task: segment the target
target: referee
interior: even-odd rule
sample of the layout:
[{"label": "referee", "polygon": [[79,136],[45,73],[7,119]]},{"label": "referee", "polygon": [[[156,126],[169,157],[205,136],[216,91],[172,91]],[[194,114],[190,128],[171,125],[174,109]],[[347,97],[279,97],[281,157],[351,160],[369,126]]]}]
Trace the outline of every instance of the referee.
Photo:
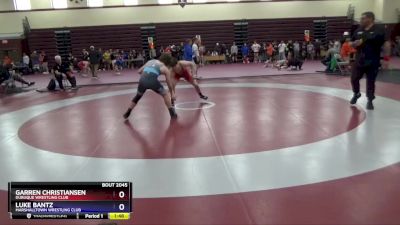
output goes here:
[{"label": "referee", "polygon": [[351,82],[354,94],[354,95],[350,102],[352,104],[356,104],[357,100],[361,97],[360,88],[360,81],[365,73],[367,80],[367,89],[366,93],[368,98],[367,109],[372,111],[374,108],[373,101],[375,98],[375,82],[380,66],[381,50],[385,40],[385,32],[384,28],[375,24],[375,16],[373,12],[366,12],[362,14],[359,28],[355,32],[353,36],[351,45],[357,50],[356,56],[351,78]]}]

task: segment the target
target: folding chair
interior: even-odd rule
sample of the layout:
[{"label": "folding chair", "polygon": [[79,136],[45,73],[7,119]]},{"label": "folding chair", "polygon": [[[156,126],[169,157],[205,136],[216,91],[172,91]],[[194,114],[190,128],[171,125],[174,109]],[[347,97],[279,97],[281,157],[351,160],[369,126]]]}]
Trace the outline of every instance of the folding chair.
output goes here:
[{"label": "folding chair", "polygon": [[342,57],[338,54],[334,54],[334,55],[331,59],[330,63],[329,64],[329,71],[331,71],[331,73],[337,73],[335,72],[339,71],[341,75],[346,75],[345,73],[347,69],[345,67],[349,65],[349,62],[341,62],[338,60]]},{"label": "folding chair", "polygon": [[[335,63],[338,70],[339,70],[341,75],[345,76],[350,74],[351,73],[349,68],[350,66],[350,61],[341,61],[338,59],[342,59],[340,54],[335,54],[334,57],[334,65]],[[333,71],[336,71],[336,67],[335,70]]]},{"label": "folding chair", "polygon": [[346,76],[346,75],[350,75],[351,74],[350,67],[350,62],[348,61],[344,61],[346,62],[338,62],[337,65],[341,73],[341,75]]}]

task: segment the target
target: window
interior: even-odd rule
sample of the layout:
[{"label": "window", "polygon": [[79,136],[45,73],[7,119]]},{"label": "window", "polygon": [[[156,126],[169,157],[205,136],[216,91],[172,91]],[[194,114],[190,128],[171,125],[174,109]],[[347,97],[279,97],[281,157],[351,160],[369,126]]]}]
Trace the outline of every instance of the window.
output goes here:
[{"label": "window", "polygon": [[173,2],[173,0],[158,0],[158,3],[161,4],[172,4]]},{"label": "window", "polygon": [[52,5],[54,9],[61,9],[66,8],[68,7],[67,0],[52,0]]},{"label": "window", "polygon": [[30,0],[14,0],[14,5],[16,10],[31,10],[31,4]]},{"label": "window", "polygon": [[87,2],[89,7],[102,7],[103,5],[103,0],[88,0],[88,2]]},{"label": "window", "polygon": [[138,0],[124,0],[124,5],[138,5]]}]

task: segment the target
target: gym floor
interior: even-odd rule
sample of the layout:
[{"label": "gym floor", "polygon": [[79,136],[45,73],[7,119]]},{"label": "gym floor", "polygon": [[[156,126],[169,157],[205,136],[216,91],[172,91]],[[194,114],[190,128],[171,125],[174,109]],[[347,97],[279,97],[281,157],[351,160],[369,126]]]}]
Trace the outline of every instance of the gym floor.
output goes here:
[{"label": "gym floor", "polygon": [[107,85],[86,87],[74,92],[46,93],[26,93],[0,98],[0,191],[0,224],[98,224],[98,221],[34,221],[30,223],[10,220],[7,211],[7,181],[133,181],[134,208],[131,221],[117,224],[398,224],[400,220],[400,116],[400,84],[377,81],[376,111],[365,111],[366,100],[364,95],[356,106],[350,106],[348,102],[352,95],[348,77],[311,74],[302,75],[231,78],[201,81],[202,91],[210,97],[208,102],[200,101],[192,88],[184,83],[178,87],[177,111],[179,116],[177,121],[170,121],[168,112],[159,96],[154,93],[146,93],[128,121],[123,120],[122,115],[135,91],[135,85]]}]

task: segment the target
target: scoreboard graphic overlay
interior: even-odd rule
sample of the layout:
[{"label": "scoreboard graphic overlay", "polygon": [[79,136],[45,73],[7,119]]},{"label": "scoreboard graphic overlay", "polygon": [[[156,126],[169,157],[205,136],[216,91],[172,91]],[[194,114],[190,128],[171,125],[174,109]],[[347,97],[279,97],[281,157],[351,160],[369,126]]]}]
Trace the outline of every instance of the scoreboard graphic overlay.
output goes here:
[{"label": "scoreboard graphic overlay", "polygon": [[132,182],[47,182],[43,183],[39,182],[11,182],[8,184],[9,198],[9,205],[8,210],[12,219],[97,219],[126,220],[130,219],[132,211]]}]

